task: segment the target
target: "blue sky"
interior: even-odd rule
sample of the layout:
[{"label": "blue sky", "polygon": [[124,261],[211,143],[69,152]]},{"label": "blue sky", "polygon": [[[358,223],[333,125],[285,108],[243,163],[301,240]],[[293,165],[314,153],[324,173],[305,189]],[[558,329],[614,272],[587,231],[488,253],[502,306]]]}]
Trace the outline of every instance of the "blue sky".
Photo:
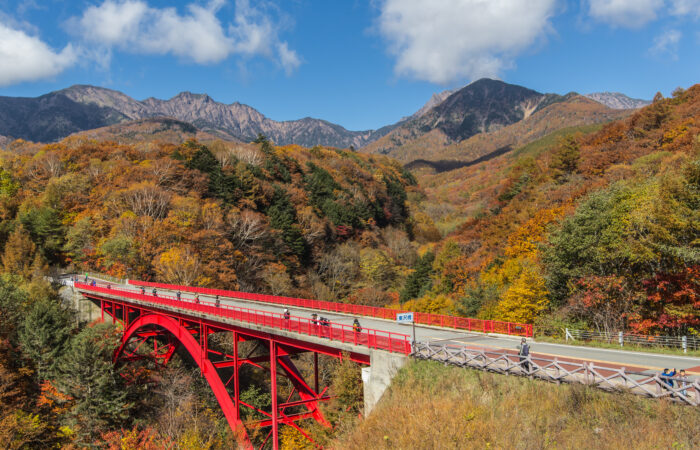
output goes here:
[{"label": "blue sky", "polygon": [[92,84],[119,90],[135,98],[169,98],[182,91],[206,92],[220,103],[245,102],[276,121],[308,116],[322,118],[356,130],[382,127],[416,111],[434,92],[462,86],[483,76],[494,77],[546,93],[620,91],[634,97],[651,98],[657,90],[667,95],[677,86],[687,87],[700,81],[700,0],[286,0],[282,1],[226,0],[165,1],[161,0],[0,0],[0,96],[36,96],[76,84]]}]

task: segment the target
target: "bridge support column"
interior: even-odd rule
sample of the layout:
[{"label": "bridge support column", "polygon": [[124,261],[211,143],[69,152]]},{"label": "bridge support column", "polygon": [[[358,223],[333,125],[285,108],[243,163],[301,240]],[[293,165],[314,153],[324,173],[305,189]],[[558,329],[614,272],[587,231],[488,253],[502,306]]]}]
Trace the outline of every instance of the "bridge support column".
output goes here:
[{"label": "bridge support column", "polygon": [[366,418],[369,415],[390,385],[393,378],[397,373],[408,361],[408,357],[405,355],[378,350],[370,350],[370,367],[362,368],[362,374],[364,397],[364,414]]},{"label": "bridge support column", "polygon": [[318,396],[319,390],[319,383],[318,362],[318,353],[315,352],[313,353],[314,357],[314,391]]},{"label": "bridge support column", "polygon": [[277,369],[277,363],[276,346],[275,341],[271,339],[270,342],[270,361],[271,383],[271,389],[272,409],[271,413],[272,425],[272,438],[273,450],[278,450],[279,446],[278,437],[278,412],[277,389],[276,375]]},{"label": "bridge support column", "polygon": [[233,337],[233,351],[234,363],[233,367],[234,373],[233,372],[234,388],[234,398],[235,414],[236,420],[240,420],[240,404],[239,381],[239,360],[238,349],[239,337],[237,332],[233,331],[232,333]]}]

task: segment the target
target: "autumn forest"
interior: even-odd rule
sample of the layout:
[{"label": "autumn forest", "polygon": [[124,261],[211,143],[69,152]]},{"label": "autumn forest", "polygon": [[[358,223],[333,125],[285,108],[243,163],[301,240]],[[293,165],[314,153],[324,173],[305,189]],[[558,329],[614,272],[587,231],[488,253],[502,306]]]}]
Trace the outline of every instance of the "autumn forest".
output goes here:
[{"label": "autumn forest", "polygon": [[[94,272],[112,276],[264,293],[535,324],[535,333],[571,327],[611,332],[622,330],[646,334],[691,335],[700,331],[700,84],[655,100],[624,118],[603,124],[564,128],[480,163],[441,172],[422,167],[410,171],[394,158],[348,149],[276,145],[261,134],[254,142],[240,143],[211,139],[105,139],[80,133],[48,145],[15,139],[0,152],[0,251],[3,276],[0,282],[0,442],[13,442],[12,448],[100,443],[107,448],[120,448],[126,438],[144,448],[215,448],[227,442],[225,423],[205,387],[185,361],[149,376],[159,381],[157,392],[145,395],[146,383],[117,390],[108,352],[116,330],[97,324],[77,328],[74,314],[52,301],[58,294],[46,277],[60,273]],[[339,421],[359,408],[350,368],[329,364],[326,380],[351,397],[336,401],[334,420]],[[95,405],[82,395],[79,379],[92,378],[102,404]],[[245,394],[251,403],[266,401],[252,377]],[[166,411],[180,411],[183,416],[165,418]]]}]

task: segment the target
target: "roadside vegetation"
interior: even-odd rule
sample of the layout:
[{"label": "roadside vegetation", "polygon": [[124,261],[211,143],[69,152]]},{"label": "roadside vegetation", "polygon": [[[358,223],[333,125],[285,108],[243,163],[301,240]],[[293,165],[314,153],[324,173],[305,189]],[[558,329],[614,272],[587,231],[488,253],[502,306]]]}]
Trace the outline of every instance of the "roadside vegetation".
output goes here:
[{"label": "roadside vegetation", "polygon": [[666,401],[649,400],[632,395],[602,392],[579,385],[556,385],[519,377],[510,377],[444,365],[427,361],[413,361],[399,372],[392,385],[369,418],[358,422],[356,427],[337,438],[331,447],[341,449],[370,449],[407,448],[418,449],[509,448],[526,449],[589,448],[606,449],[629,448],[643,449],[666,448],[692,449],[700,446],[700,410]]}]

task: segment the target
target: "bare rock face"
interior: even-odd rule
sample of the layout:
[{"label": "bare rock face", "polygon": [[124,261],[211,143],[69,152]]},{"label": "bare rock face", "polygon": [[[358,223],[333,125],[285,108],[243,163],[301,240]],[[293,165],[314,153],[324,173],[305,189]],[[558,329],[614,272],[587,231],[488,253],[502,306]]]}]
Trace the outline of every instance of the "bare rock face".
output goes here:
[{"label": "bare rock face", "polygon": [[646,100],[631,98],[622,93],[614,92],[602,92],[598,93],[593,93],[585,95],[585,97],[589,98],[606,106],[612,109],[637,109],[648,105],[652,102]]},{"label": "bare rock face", "polygon": [[454,90],[446,90],[438,93],[434,93],[428,101],[417,111],[411,116],[407,119],[413,119],[421,117],[433,108],[440,104],[457,91],[456,89]]}]

